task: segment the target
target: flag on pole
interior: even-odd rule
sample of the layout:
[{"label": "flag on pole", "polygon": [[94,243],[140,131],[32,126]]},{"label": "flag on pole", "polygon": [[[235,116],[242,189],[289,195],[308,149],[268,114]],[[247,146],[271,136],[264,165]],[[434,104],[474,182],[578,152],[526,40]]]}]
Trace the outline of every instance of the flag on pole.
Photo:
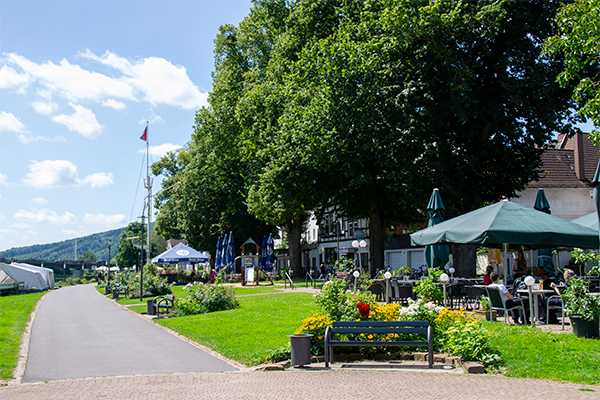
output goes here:
[{"label": "flag on pole", "polygon": [[141,137],[140,138],[141,140],[146,141],[147,141],[147,132],[148,126],[147,126],[144,131]]}]

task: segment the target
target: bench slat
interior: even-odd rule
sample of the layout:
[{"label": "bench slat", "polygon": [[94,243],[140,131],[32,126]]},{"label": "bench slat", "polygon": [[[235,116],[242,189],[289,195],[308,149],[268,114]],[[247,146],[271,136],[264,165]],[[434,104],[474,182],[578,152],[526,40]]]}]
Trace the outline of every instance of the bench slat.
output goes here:
[{"label": "bench slat", "polygon": [[395,333],[406,333],[423,334],[427,334],[428,330],[427,328],[368,328],[362,327],[360,328],[333,328],[332,331],[333,334],[364,333],[374,334]]},{"label": "bench slat", "polygon": [[421,326],[425,327],[429,326],[428,321],[336,321],[332,323],[332,328],[341,327],[350,327],[348,326],[357,327],[383,327],[388,326],[388,327],[411,326]]},{"label": "bench slat", "polygon": [[370,346],[374,347],[383,346],[428,346],[428,341],[329,341],[328,344],[330,346],[361,346],[366,347]]}]

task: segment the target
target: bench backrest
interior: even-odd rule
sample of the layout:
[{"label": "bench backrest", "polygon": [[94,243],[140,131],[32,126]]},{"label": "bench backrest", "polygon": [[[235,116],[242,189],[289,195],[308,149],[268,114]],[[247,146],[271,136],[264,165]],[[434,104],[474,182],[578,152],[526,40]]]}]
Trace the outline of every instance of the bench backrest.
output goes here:
[{"label": "bench backrest", "polygon": [[427,334],[429,326],[429,321],[337,321],[332,323],[331,329],[333,334],[362,333],[422,333]]}]

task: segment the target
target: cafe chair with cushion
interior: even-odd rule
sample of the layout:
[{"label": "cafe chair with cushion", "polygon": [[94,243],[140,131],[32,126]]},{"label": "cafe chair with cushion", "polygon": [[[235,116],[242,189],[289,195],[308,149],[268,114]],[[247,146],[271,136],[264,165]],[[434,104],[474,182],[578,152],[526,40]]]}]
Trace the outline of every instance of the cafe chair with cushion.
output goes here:
[{"label": "cafe chair with cushion", "polygon": [[[525,312],[523,303],[520,299],[518,304],[514,307],[508,308],[501,294],[499,288],[492,286],[487,286],[486,290],[488,294],[488,298],[490,299],[490,310],[504,311],[505,323],[508,324],[508,317],[509,311],[518,310],[522,317]],[[519,298],[515,298],[516,301]]]},{"label": "cafe chair with cushion", "polygon": [[564,303],[560,295],[554,295],[547,298],[546,315],[546,324],[550,323],[549,322],[549,310],[560,310],[561,313],[562,329],[563,331],[564,329],[565,311],[564,307]]}]

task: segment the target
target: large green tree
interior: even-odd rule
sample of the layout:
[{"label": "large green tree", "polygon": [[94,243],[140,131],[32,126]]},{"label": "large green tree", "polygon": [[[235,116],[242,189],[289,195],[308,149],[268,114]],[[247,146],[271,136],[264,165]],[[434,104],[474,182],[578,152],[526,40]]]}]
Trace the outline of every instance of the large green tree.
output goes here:
[{"label": "large green tree", "polygon": [[[580,106],[579,113],[592,120],[596,127],[600,127],[600,81],[599,77],[600,45],[600,0],[577,0],[573,3],[565,5],[555,18],[559,30],[557,34],[546,41],[546,49],[550,55],[564,56],[564,68],[558,76],[558,82],[564,87],[574,82],[577,85],[572,97]],[[591,136],[595,143],[600,142],[600,137],[596,128]]]},{"label": "large green tree", "polygon": [[421,218],[432,188],[440,188],[450,216],[467,211],[516,192],[537,176],[542,148],[556,132],[568,132],[572,119],[569,92],[554,83],[559,63],[541,54],[541,42],[556,32],[553,19],[560,4],[556,1],[477,1],[381,0],[360,2],[330,2],[340,22],[331,35],[308,42],[282,79],[286,102],[274,139],[267,143],[275,155],[263,170],[260,182],[290,184],[286,179],[300,179],[309,196],[313,185],[319,186],[317,203],[338,205],[349,217],[368,217],[370,221],[371,272],[383,267],[385,228],[390,220],[412,222]]}]

